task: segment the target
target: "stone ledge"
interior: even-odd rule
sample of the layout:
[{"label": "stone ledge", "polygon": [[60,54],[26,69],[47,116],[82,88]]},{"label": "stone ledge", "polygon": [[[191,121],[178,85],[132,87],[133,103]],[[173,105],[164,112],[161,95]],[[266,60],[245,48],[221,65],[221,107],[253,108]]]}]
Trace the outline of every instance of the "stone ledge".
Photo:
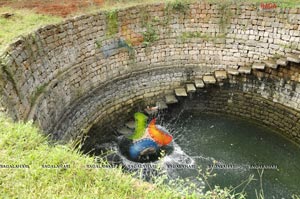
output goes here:
[{"label": "stone ledge", "polygon": [[198,88],[204,88],[205,86],[205,85],[202,79],[196,79],[195,82],[195,86]]},{"label": "stone ledge", "polygon": [[287,59],[285,58],[281,58],[276,61],[277,65],[286,66],[287,64]]},{"label": "stone ledge", "polygon": [[216,80],[214,76],[210,75],[205,75],[204,77],[203,75],[203,80],[205,84],[215,84],[216,82]]},{"label": "stone ledge", "polygon": [[178,103],[178,101],[176,97],[174,96],[176,95],[170,94],[172,95],[167,95],[165,96],[166,104],[171,104]]},{"label": "stone ledge", "polygon": [[168,108],[167,104],[163,101],[158,101],[157,103],[156,101],[156,106],[157,106],[159,110],[167,109]]},{"label": "stone ledge", "polygon": [[232,68],[228,68],[227,71],[228,74],[233,75],[239,75],[239,71],[236,69]]},{"label": "stone ledge", "polygon": [[125,122],[125,126],[130,129],[135,129],[135,121],[130,121],[126,123]]},{"label": "stone ledge", "polygon": [[245,66],[243,66],[238,69],[239,73],[244,74],[251,74],[251,67]]},{"label": "stone ledge", "polygon": [[261,63],[255,63],[252,65],[252,69],[263,70],[265,69],[265,64]]},{"label": "stone ledge", "polygon": [[267,60],[263,62],[265,63],[267,67],[275,69],[277,69],[277,63],[273,60]]},{"label": "stone ledge", "polygon": [[196,89],[194,85],[195,84],[186,84],[186,88],[188,93],[191,93],[196,91]]},{"label": "stone ledge", "polygon": [[215,77],[219,80],[223,80],[227,78],[227,72],[224,70],[217,70],[219,71],[215,71]]},{"label": "stone ledge", "polygon": [[295,54],[287,54],[287,61],[288,61],[296,63],[300,63],[300,60],[299,55]]},{"label": "stone ledge", "polygon": [[176,91],[175,92],[176,96],[183,96],[183,97],[187,96],[187,92],[186,92],[185,88],[178,88],[174,90]]},{"label": "stone ledge", "polygon": [[117,132],[123,135],[129,135],[134,132],[130,129],[126,127],[122,127],[122,128],[117,130]]}]

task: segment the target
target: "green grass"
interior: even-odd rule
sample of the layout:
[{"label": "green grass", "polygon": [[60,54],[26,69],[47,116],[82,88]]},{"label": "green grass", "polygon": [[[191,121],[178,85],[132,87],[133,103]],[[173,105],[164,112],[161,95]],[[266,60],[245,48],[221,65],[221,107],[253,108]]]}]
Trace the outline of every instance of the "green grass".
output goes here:
[{"label": "green grass", "polygon": [[3,13],[9,12],[14,14],[15,15],[7,19],[2,17],[0,17],[0,49],[3,49],[5,46],[13,41],[13,39],[20,35],[24,34],[29,33],[33,30],[43,25],[57,23],[63,20],[62,19],[62,18],[54,16],[45,15],[37,14],[32,11],[28,10],[18,10],[6,7],[2,7],[1,9],[0,7],[0,14]]},{"label": "green grass", "polygon": [[[0,112],[0,164],[4,165],[19,164],[29,165],[31,169],[14,169],[0,168],[0,198],[171,198],[175,197],[176,193],[163,185],[159,187],[133,178],[127,174],[124,174],[119,168],[113,169],[92,169],[86,168],[86,164],[94,164],[94,159],[75,150],[70,145],[59,145],[49,144],[46,137],[41,134],[38,129],[30,123],[14,123]],[[54,165],[67,164],[71,165],[69,169],[46,169],[42,168],[42,164],[49,164]],[[103,165],[106,163],[99,163]]]}]

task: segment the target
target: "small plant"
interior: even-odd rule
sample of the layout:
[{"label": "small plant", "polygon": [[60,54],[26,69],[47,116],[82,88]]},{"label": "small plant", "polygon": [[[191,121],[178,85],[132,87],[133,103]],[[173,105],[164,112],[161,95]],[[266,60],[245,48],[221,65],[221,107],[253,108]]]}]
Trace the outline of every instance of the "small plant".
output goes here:
[{"label": "small plant", "polygon": [[96,48],[101,48],[102,46],[102,40],[96,40],[95,42]]},{"label": "small plant", "polygon": [[230,22],[231,18],[233,14],[229,6],[231,5],[227,2],[228,3],[221,3],[219,6],[220,13],[221,15],[219,25],[220,25],[220,29],[222,32],[226,32],[226,28],[227,26]]},{"label": "small plant", "polygon": [[2,68],[2,70],[7,77],[10,82],[11,82],[14,89],[17,95],[19,96],[19,92],[17,88],[17,85],[12,73],[9,70],[6,64],[5,65],[1,59],[0,61],[0,65]]},{"label": "small plant", "polygon": [[187,3],[188,2],[179,1],[181,0],[177,0],[173,2],[170,2],[168,5],[168,7],[177,12],[179,12],[185,14],[186,14],[189,7]]},{"label": "small plant", "polygon": [[44,84],[38,87],[34,93],[31,97],[31,107],[33,107],[33,106],[40,95],[45,92],[46,89],[48,85],[48,83],[47,83],[45,84]]},{"label": "small plant", "polygon": [[158,35],[157,35],[156,31],[152,25],[153,24],[147,23],[146,26],[146,31],[142,33],[142,34],[144,38],[143,46],[144,44],[146,47],[158,39]]},{"label": "small plant", "polygon": [[118,33],[118,15],[117,10],[112,10],[108,12],[106,16],[107,18],[107,35],[110,36],[114,35],[114,34]]},{"label": "small plant", "polygon": [[292,199],[300,199],[300,195],[297,195],[293,194],[292,197]]}]

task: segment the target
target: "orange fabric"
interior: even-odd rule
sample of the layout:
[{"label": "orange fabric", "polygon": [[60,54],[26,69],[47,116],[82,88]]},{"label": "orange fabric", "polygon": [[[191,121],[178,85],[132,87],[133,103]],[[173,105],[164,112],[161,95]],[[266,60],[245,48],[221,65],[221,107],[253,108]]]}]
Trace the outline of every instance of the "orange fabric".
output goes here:
[{"label": "orange fabric", "polygon": [[167,145],[172,141],[172,136],[157,128],[155,122],[156,124],[156,119],[155,119],[151,120],[151,121],[148,126],[148,130],[150,135],[158,144],[162,146]]}]

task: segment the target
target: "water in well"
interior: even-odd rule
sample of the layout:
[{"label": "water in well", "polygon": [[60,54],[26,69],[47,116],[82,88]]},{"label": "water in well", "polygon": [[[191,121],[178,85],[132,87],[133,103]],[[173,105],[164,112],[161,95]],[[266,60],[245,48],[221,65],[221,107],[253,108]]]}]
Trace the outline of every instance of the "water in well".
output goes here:
[{"label": "water in well", "polygon": [[[252,122],[223,115],[215,115],[198,112],[184,110],[174,111],[158,115],[158,123],[169,131],[174,136],[171,145],[164,149],[166,155],[147,158],[138,162],[130,160],[126,154],[122,151],[122,147],[124,147],[123,136],[118,137],[119,142],[110,145],[115,152],[124,168],[129,171],[140,171],[146,179],[150,179],[152,175],[156,175],[162,171],[166,173],[169,179],[182,178],[188,178],[195,183],[200,190],[204,189],[208,190],[209,186],[205,185],[204,181],[195,177],[197,173],[197,168],[199,165],[203,169],[214,167],[213,172],[217,175],[209,179],[208,183],[213,187],[218,184],[221,187],[234,187],[239,185],[253,175],[256,180],[252,181],[246,188],[244,183],[236,189],[237,192],[245,189],[249,198],[255,198],[255,189],[258,193],[262,188],[264,192],[265,198],[289,198],[294,194],[300,194],[300,148],[271,129],[264,127]],[[261,180],[259,174],[262,170],[264,168]],[[155,167],[160,164],[160,171]]]}]

